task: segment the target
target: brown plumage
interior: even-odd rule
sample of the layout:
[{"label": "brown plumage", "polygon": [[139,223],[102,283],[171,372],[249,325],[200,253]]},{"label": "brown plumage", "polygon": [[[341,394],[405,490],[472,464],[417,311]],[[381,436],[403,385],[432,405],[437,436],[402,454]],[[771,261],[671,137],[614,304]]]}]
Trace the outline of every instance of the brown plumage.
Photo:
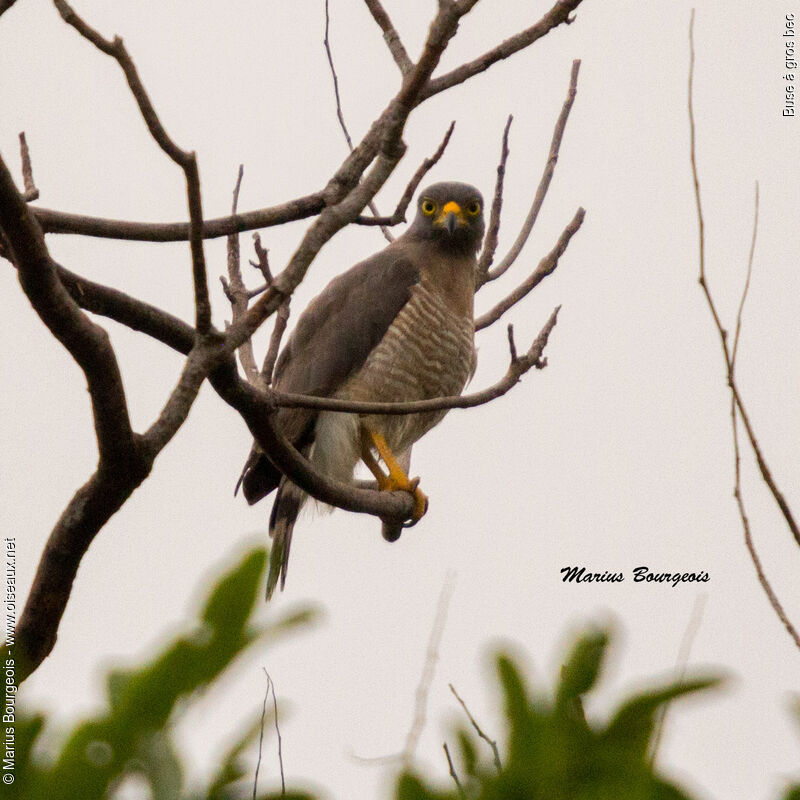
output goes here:
[{"label": "brown plumage", "polygon": [[[482,195],[473,187],[459,183],[438,183],[421,192],[416,218],[410,228],[389,246],[332,280],[301,316],[276,365],[274,386],[281,391],[362,401],[410,401],[460,393],[475,368],[473,305],[476,253],[484,231]],[[441,420],[446,411],[409,415],[362,415],[283,408],[276,417],[286,437],[324,473],[343,482],[351,480],[356,463],[362,458],[376,476],[380,488],[414,490],[417,501],[415,520],[423,515],[428,501],[393,460]],[[267,589],[269,599],[279,579],[284,585],[293,525],[307,495],[279,473],[266,456],[254,446],[240,479],[246,499],[251,505],[279,487],[270,520],[270,533],[274,540]],[[374,456],[376,450],[390,471],[384,476]]]}]

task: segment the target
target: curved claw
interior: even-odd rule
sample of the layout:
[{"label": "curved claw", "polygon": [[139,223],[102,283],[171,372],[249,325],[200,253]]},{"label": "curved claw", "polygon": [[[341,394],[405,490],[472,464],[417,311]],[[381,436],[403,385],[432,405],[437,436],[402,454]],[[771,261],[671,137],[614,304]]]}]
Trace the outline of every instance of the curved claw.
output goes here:
[{"label": "curved claw", "polygon": [[403,528],[410,528],[417,524],[427,511],[429,506],[429,499],[418,487],[420,479],[417,477],[410,481],[410,485],[407,489],[412,492],[414,499],[414,510],[410,521],[403,523]]}]

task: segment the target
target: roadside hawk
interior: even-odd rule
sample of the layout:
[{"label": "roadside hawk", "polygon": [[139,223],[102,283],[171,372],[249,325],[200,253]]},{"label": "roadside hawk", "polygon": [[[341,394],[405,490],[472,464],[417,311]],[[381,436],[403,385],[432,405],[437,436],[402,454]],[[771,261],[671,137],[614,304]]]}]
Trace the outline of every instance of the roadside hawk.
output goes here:
[{"label": "roadside hawk", "polygon": [[[274,386],[279,391],[358,401],[404,402],[460,394],[475,368],[473,304],[477,250],[484,234],[483,198],[473,186],[449,181],[432,185],[419,195],[415,220],[405,233],[382,250],[332,280],[304,311],[276,364]],[[404,415],[370,415],[283,407],[277,413],[277,422],[287,439],[321,472],[340,481],[351,482],[356,464],[362,459],[375,477],[381,490],[410,490],[415,497],[414,522],[427,510],[427,499],[398,463],[412,444],[445,417],[446,410]],[[270,535],[274,538],[267,588],[268,600],[279,580],[284,586],[293,526],[307,495],[279,472],[266,455],[254,445],[240,479],[246,499],[251,505],[278,488],[270,519]],[[384,462],[388,475],[380,468],[378,457]]]}]

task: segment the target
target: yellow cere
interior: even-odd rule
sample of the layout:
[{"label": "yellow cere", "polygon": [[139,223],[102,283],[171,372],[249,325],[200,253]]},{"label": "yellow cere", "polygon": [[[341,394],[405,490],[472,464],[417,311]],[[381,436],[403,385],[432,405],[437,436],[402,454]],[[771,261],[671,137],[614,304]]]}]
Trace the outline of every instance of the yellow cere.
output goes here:
[{"label": "yellow cere", "polygon": [[461,213],[461,208],[459,204],[454,201],[448,201],[444,206],[442,210],[442,216],[444,216],[451,212],[456,214],[458,217]]}]

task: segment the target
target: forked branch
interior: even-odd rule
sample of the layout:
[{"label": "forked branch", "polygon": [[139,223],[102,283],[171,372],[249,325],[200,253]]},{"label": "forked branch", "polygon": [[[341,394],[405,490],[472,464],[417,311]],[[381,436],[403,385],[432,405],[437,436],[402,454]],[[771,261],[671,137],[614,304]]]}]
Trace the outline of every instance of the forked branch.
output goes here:
[{"label": "forked branch", "polygon": [[748,262],[747,276],[737,314],[736,329],[733,347],[729,349],[727,332],[723,325],[708,285],[705,266],[705,228],[696,155],[696,130],[693,103],[694,61],[694,10],[692,10],[689,29],[690,51],[690,64],[688,86],[688,110],[690,130],[690,157],[699,233],[698,247],[699,275],[698,279],[718,334],[725,364],[727,383],[731,392],[731,414],[735,464],[735,482],[734,493],[744,532],[746,546],[755,568],[758,579],[774,611],[798,648],[800,648],[800,635],[790,620],[767,577],[753,542],[748,518],[744,506],[741,487],[740,456],[737,415],[742,421],[762,476],[782,514],[789,530],[800,545],[800,533],[790,508],[775,482],[765,460],[742,400],[735,378],[735,362],[741,328],[742,313],[749,285],[755,246],[758,218],[758,191],[756,187],[756,202],[753,234]]}]

